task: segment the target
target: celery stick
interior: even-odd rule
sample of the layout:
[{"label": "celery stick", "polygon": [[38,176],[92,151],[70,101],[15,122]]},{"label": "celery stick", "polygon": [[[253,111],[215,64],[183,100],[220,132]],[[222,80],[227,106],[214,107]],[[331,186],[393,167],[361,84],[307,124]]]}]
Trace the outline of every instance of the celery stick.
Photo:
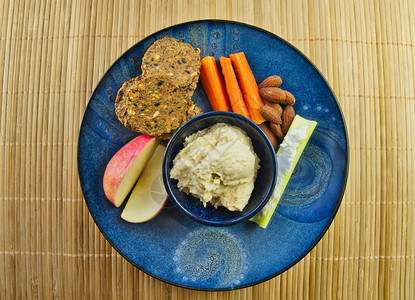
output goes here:
[{"label": "celery stick", "polygon": [[256,223],[263,228],[266,228],[273,214],[298,161],[312,134],[318,122],[308,120],[298,115],[296,115],[291,126],[279,148],[276,155],[278,168],[278,172],[277,181],[272,196],[264,208],[256,215],[252,218],[250,220]]}]

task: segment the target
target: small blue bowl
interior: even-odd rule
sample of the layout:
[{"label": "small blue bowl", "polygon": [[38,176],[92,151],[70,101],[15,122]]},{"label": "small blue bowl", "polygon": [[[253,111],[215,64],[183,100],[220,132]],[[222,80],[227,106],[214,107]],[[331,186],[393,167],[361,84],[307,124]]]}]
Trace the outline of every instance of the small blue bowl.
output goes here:
[{"label": "small blue bowl", "polygon": [[[249,219],[259,212],[267,202],[272,194],[276,181],[277,171],[275,152],[270,141],[260,127],[250,120],[240,115],[230,112],[224,112],[208,112],[191,119],[180,127],[169,141],[164,156],[162,169],[164,184],[169,197],[175,206],[186,215],[190,217],[194,220],[206,225],[217,226],[227,226],[236,224]],[[180,191],[177,185],[177,180],[170,178],[170,171],[173,166],[173,160],[182,148],[185,138],[216,123],[225,123],[236,126],[244,130],[251,139],[255,152],[260,160],[260,167],[252,194],[250,199],[243,211],[230,211],[223,207],[214,208],[210,203],[205,208],[199,199]]]}]

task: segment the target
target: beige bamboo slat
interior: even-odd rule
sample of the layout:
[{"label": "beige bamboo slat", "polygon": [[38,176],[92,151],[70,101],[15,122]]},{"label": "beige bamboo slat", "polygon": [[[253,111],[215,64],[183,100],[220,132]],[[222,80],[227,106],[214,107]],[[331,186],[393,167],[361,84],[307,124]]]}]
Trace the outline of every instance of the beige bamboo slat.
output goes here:
[{"label": "beige bamboo slat", "polygon": [[[128,1],[67,0],[18,1],[0,0],[0,189],[0,299],[102,298],[155,299],[415,299],[415,64],[415,2],[410,0],[390,1],[247,0],[235,1],[146,0]],[[208,18],[229,19],[256,25],[279,35],[294,44],[312,60],[327,78],[336,93],[348,127],[350,154],[349,179],[342,204],[333,223],[323,238],[308,255],[290,270],[268,281],[249,288],[227,292],[201,292],[176,287],[160,281],[136,269],[121,257],[102,236],[92,219],[84,202],[77,174],[77,142],[81,120],[90,95],[102,76],[115,59],[142,38],[165,27],[185,21]]]}]

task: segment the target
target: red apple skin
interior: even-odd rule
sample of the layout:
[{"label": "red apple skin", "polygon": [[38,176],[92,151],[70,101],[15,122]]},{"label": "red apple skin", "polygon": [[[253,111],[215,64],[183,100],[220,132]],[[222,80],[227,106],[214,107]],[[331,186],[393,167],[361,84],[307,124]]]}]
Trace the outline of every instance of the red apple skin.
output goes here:
[{"label": "red apple skin", "polygon": [[155,138],[144,134],[143,134],[132,140],[120,149],[112,158],[109,162],[107,166],[104,174],[103,183],[104,192],[109,201],[118,207],[123,203],[115,203],[115,196],[119,186],[121,183],[129,167],[135,159],[149,142]]}]

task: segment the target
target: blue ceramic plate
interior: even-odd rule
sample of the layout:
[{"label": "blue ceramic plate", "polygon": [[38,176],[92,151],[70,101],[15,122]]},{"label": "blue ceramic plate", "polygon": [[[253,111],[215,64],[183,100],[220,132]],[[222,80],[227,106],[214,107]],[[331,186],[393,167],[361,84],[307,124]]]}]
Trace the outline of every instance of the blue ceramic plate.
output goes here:
[{"label": "blue ceramic plate", "polygon": [[[324,77],[306,57],[294,47],[274,34],[252,26],[234,22],[215,20],[204,20],[176,25],[157,32],[139,42],[120,57],[105,74],[93,93],[85,112],[79,135],[78,166],[81,185],[90,212],[101,231],[114,248],[136,267],[157,278],[172,284],[188,288],[208,290],[225,290],[246,287],[269,279],[283,272],[301,260],[319,241],[330,225],[340,205],[346,184],[348,169],[348,138],[343,116],[335,96]],[[187,218],[173,206],[166,207],[157,217],[146,223],[133,225],[119,218],[124,207],[115,208],[105,197],[102,185],[102,179],[107,164],[116,151],[137,135],[119,123],[114,111],[114,102],[117,91],[125,81],[140,75],[142,56],[151,44],[166,35],[183,40],[201,49],[201,57],[212,55],[217,58],[241,51],[245,52],[247,59],[258,82],[271,75],[280,75],[283,81],[282,87],[296,96],[295,111],[301,116],[317,121],[318,125],[296,168],[272,219],[267,228],[263,229],[250,221],[223,228],[206,226]],[[202,87],[198,86],[193,98],[204,111],[211,111],[210,106]]]}]

